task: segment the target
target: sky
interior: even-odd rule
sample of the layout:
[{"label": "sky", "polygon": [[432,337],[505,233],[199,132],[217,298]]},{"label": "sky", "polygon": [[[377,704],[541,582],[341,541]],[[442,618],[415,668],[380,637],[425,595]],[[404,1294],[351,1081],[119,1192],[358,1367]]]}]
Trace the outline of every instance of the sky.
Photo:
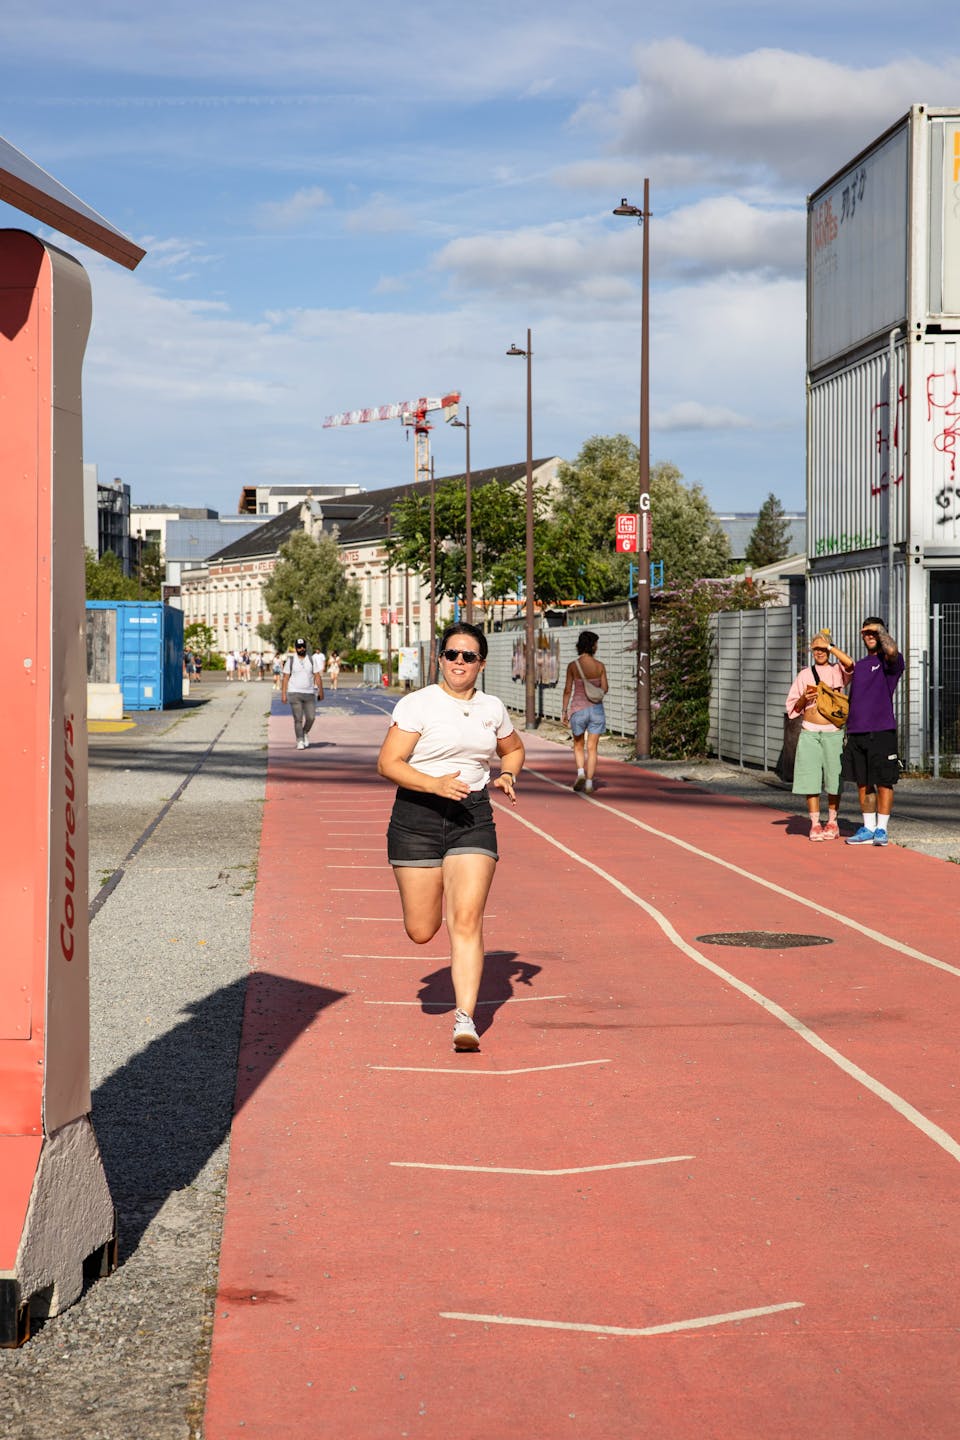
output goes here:
[{"label": "sky", "polygon": [[[813,0],[794,8],[775,1],[637,0],[476,0],[470,7],[360,0],[345,9],[307,0],[156,0],[4,0],[0,22],[0,134],[148,252],[132,273],[0,202],[0,225],[38,232],[78,257],[91,277],[94,318],[84,366],[84,460],[129,483],[134,504],[206,505],[233,515],[243,486],[261,483],[394,485],[414,478],[414,448],[399,420],[326,429],[325,416],[459,390],[470,410],[473,469],[522,461],[526,453],[526,363],[504,353],[532,332],[533,454],[573,460],[589,436],[622,432],[638,438],[643,231],[611,213],[622,197],[639,206],[649,178],[651,463],[673,462],[719,512],[757,510],[771,492],[790,510],[804,508],[805,199],[915,103],[960,105],[960,42],[956,25],[887,0]],[[464,470],[464,433],[438,420],[430,440],[438,477]]]}]

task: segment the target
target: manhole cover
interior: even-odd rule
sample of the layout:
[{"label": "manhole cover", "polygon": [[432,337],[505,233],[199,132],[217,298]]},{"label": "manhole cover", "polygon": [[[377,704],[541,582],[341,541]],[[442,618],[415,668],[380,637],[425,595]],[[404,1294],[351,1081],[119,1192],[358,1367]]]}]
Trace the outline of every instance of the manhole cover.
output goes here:
[{"label": "manhole cover", "polygon": [[716,945],[771,949],[794,948],[823,945],[834,943],[831,938],[819,935],[760,931],[724,932],[696,936],[698,942]]}]

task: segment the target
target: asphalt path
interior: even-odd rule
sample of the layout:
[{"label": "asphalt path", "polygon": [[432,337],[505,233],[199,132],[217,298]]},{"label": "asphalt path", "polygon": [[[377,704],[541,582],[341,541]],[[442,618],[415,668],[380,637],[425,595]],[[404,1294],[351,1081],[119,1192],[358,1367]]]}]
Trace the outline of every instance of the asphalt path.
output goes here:
[{"label": "asphalt path", "polygon": [[452,997],[442,936],[420,949],[405,938],[383,844],[391,794],[372,767],[389,700],[360,692],[324,707],[310,751],[296,752],[288,717],[274,717],[257,895],[206,1414],[207,1440],[231,1434],[442,1437],[589,1436],[944,1436],[954,1427],[958,1311],[949,1282],[959,1244],[960,1100],[953,1077],[960,977],[952,919],[953,868],[909,849],[810,845],[790,815],[610,760],[596,798],[571,793],[569,754],[533,735],[516,812],[497,802],[502,858],[488,910],[478,1054],[454,1056],[450,1043]]}]

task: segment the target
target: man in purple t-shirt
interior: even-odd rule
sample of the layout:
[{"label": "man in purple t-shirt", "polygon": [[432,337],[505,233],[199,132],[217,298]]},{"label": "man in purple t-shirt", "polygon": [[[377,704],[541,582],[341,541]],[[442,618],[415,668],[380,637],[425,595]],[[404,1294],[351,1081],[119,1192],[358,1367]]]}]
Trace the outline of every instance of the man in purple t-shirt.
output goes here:
[{"label": "man in purple t-shirt", "polygon": [[904,660],[881,618],[871,615],[861,625],[861,635],[867,654],[856,663],[834,648],[835,659],[844,667],[854,666],[850,689],[850,704],[842,769],[843,778],[857,784],[863,824],[846,843],[886,846],[895,787],[900,772],[893,695],[905,668]]}]

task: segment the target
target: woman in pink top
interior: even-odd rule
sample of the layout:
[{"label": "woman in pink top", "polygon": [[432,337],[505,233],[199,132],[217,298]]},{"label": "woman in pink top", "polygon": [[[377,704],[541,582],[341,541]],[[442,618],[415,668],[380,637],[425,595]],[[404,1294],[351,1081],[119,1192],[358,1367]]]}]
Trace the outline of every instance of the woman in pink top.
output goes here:
[{"label": "woman in pink top", "polygon": [[[792,791],[806,796],[810,823],[809,840],[816,841],[836,839],[839,835],[838,820],[841,763],[844,733],[842,727],[836,727],[819,712],[816,700],[818,679],[835,689],[843,689],[851,680],[852,670],[830,660],[838,654],[831,640],[829,630],[823,629],[809,642],[814,664],[802,669],[795,679],[786,698],[785,707],[788,716],[803,715],[802,724],[797,746]],[[828,817],[826,825],[821,824],[821,790],[827,790]]]},{"label": "woman in pink top", "polygon": [[595,632],[585,630],[580,633],[577,642],[577,659],[568,664],[562,702],[561,720],[570,725],[577,769],[573,790],[593,792],[599,739],[606,728],[603,695],[609,690],[605,667],[595,658],[599,637]]}]

